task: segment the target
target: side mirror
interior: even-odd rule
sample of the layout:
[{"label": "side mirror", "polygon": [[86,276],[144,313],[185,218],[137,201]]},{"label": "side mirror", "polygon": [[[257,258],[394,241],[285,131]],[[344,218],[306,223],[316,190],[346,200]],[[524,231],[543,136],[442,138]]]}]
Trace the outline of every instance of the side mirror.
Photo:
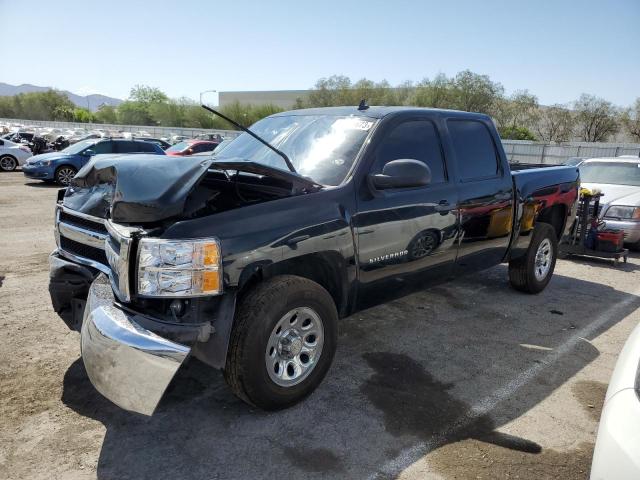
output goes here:
[{"label": "side mirror", "polygon": [[368,177],[371,184],[375,189],[382,189],[403,188],[420,187],[428,185],[431,181],[431,173],[430,169],[427,165],[420,161],[412,159],[399,159],[388,162],[384,167],[381,174],[373,174]]},{"label": "side mirror", "polygon": [[83,151],[83,155],[86,156],[91,156],[95,155],[95,151],[91,149],[87,149]]}]

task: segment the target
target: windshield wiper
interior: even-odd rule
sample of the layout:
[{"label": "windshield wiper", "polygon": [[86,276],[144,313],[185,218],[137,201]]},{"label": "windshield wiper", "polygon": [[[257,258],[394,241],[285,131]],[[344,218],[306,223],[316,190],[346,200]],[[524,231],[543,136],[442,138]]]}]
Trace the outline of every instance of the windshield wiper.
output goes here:
[{"label": "windshield wiper", "polygon": [[275,147],[265,140],[247,128],[235,121],[221,113],[203,104],[201,106],[206,110],[214,114],[219,116],[236,127],[248,134],[269,148],[283,158],[287,166],[292,173],[297,173],[292,163],[287,155],[282,151]]}]

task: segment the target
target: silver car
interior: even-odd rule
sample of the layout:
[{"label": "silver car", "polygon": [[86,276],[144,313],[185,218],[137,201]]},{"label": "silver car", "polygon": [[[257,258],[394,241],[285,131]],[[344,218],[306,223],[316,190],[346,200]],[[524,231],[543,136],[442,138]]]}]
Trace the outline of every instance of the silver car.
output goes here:
[{"label": "silver car", "polygon": [[586,160],[579,166],[582,186],[591,190],[596,189],[600,190],[604,195],[601,199],[600,217],[606,221],[607,227],[623,230],[625,242],[635,248],[640,248],[640,158],[634,157],[614,157],[612,158],[600,158]]}]

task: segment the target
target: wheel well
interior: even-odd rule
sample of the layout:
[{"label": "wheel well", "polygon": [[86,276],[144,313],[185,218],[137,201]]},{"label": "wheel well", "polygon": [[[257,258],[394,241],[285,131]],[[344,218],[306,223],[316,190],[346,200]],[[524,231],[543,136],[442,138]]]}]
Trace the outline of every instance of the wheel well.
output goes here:
[{"label": "wheel well", "polygon": [[285,274],[298,276],[312,280],[322,286],[331,296],[336,306],[337,311],[341,313],[346,309],[347,295],[346,261],[336,252],[321,252],[288,259],[277,263],[257,267],[248,275],[243,275],[245,279],[241,277],[239,298],[243,296],[254,286],[262,281],[275,276]]},{"label": "wheel well", "polygon": [[56,167],[55,172],[57,173],[60,169],[65,167],[69,167],[76,171],[76,172],[78,171],[77,168],[70,164],[64,164]]},{"label": "wheel well", "polygon": [[551,225],[555,230],[557,239],[560,240],[562,236],[566,218],[566,205],[557,204],[550,207],[542,209],[539,214],[537,220],[539,222],[543,222]]}]

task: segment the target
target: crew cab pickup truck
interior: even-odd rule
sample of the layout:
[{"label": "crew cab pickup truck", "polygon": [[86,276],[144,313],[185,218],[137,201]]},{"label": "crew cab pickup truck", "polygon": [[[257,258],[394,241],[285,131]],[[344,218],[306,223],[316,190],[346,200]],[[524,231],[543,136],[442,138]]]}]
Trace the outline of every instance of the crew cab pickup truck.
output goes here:
[{"label": "crew cab pickup truck", "polygon": [[454,276],[508,262],[510,283],[518,290],[534,294],[544,289],[553,274],[559,241],[574,217],[580,177],[577,167],[527,168],[511,171],[492,120],[486,115],[445,110],[363,106],[298,110],[275,114],[256,123],[251,129],[264,143],[247,131],[211,157],[125,156],[94,159],[79,171],[67,189],[60,191],[55,213],[57,248],[50,256],[50,292],[53,306],[69,327],[80,331],[82,356],[89,378],[98,391],[124,409],[151,415],[180,366],[192,356],[223,372],[230,389],[242,400],[266,410],[284,408],[302,400],[316,388],[327,373],[336,350],[338,320],[368,306]]}]

